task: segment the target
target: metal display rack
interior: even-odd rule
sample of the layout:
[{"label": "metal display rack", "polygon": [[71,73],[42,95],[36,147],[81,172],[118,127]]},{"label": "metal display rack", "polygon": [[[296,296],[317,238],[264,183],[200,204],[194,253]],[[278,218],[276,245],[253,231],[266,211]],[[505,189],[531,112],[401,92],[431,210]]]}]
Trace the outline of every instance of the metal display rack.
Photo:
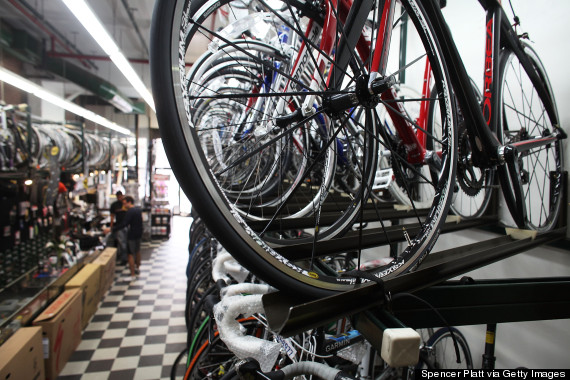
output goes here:
[{"label": "metal display rack", "polygon": [[[381,331],[388,326],[422,328],[442,326],[442,320],[432,309],[437,310],[451,326],[570,318],[570,277],[482,280],[449,281],[456,277],[539,246],[551,245],[570,249],[568,242],[568,201],[563,202],[557,228],[544,233],[499,227],[498,219],[498,199],[496,191],[485,217],[464,221],[449,217],[441,231],[440,239],[446,239],[446,233],[474,228],[489,230],[497,232],[506,231],[504,235],[491,239],[432,253],[425,259],[416,271],[374,283],[364,283],[360,288],[317,300],[307,300],[299,304],[299,295],[292,296],[280,292],[264,295],[263,301],[270,329],[284,336],[290,336],[344,317],[352,317],[355,327],[365,335],[377,348],[381,347]],[[361,241],[363,249],[385,244],[387,240],[398,243],[404,240],[401,233],[402,225],[398,223],[388,229],[387,233],[379,233],[374,229],[363,230]],[[341,238],[318,242],[316,251],[320,257],[349,249],[358,232],[354,231]],[[289,258],[300,259],[311,253],[311,245],[299,244],[280,248],[279,253]],[[388,210],[389,215],[395,219],[405,218],[405,211]],[[414,299],[395,295],[411,293],[430,304],[430,307]],[[406,224],[405,228],[409,231],[418,226]],[[564,190],[563,199],[568,200],[567,185]],[[568,183],[568,172],[563,183]]]},{"label": "metal display rack", "polygon": [[570,277],[473,281],[446,281],[462,274],[533,248],[565,238],[566,226],[532,237],[517,239],[507,235],[485,241],[432,254],[428,257],[417,271],[376,283],[368,283],[357,289],[326,298],[299,303],[298,299],[279,292],[265,295],[263,300],[270,328],[284,336],[289,336],[347,316],[352,317],[354,325],[374,346],[381,347],[381,331],[387,327],[404,327],[420,328],[441,326],[442,322],[429,307],[411,298],[401,297],[395,300],[397,294],[414,292],[417,297],[425,300],[442,315],[450,325],[465,325],[540,320],[570,318]]}]

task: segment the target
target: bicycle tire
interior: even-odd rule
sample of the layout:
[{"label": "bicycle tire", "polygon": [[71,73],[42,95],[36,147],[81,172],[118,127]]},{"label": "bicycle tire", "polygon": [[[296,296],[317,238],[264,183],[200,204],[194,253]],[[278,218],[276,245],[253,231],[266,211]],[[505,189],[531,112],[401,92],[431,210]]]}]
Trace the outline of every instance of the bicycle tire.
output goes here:
[{"label": "bicycle tire", "polygon": [[[448,328],[446,327],[437,330],[429,339],[426,344],[427,353],[427,357],[418,364],[416,370],[424,368],[441,369],[473,369],[473,363],[470,348],[463,334],[457,329],[453,327]],[[457,363],[457,359],[453,339],[451,335],[450,329],[452,330],[458,345],[460,363]]]},{"label": "bicycle tire", "polygon": [[[218,239],[239,262],[260,278],[280,289],[311,297],[316,297],[353,289],[359,281],[354,277],[342,277],[314,271],[309,259],[290,260],[276,251],[276,245],[283,245],[288,242],[280,239],[279,233],[274,241],[263,231],[255,230],[235,209],[208,165],[197,134],[191,123],[190,109],[184,99],[189,95],[183,93],[186,68],[187,45],[199,29],[209,29],[205,26],[214,10],[219,10],[230,2],[209,2],[205,0],[179,1],[157,1],[153,18],[151,38],[151,68],[153,88],[158,118],[164,145],[173,169],[182,187],[191,200],[193,205]],[[412,20],[411,27],[416,33],[422,53],[432,61],[432,70],[437,83],[437,94],[442,115],[448,122],[443,125],[442,169],[433,185],[436,190],[434,199],[426,216],[415,216],[419,224],[416,235],[411,236],[410,243],[391,263],[376,269],[375,273],[378,277],[393,276],[415,268],[430,250],[439,234],[439,230],[445,219],[451,198],[449,190],[453,183],[455,172],[456,137],[454,132],[455,124],[447,70],[441,50],[420,2],[416,0],[406,0],[401,3]],[[303,238],[308,242],[332,238],[341,234],[351,226],[359,215],[360,206],[366,195],[358,202],[348,202],[347,212],[335,214],[334,228],[327,229],[317,223],[313,228],[305,228],[305,232],[310,231],[312,238]],[[377,142],[378,134],[383,134],[382,127],[378,132],[375,111],[364,107],[354,107],[362,109],[362,119],[352,119],[351,123],[365,131],[364,136],[371,135],[373,144]],[[360,161],[367,164],[363,169],[354,164],[353,170],[360,169],[363,176],[362,193],[367,193],[374,176],[377,149],[370,149],[374,154],[373,159],[365,157]],[[389,147],[397,156],[398,142],[392,142]],[[405,158],[400,157],[397,167],[406,167]],[[348,112],[343,112],[344,120],[349,119]],[[278,225],[283,222],[278,218],[273,225]],[[361,148],[352,146],[355,152]],[[318,220],[320,216],[318,212],[314,216]]]},{"label": "bicycle tire", "polygon": [[[548,231],[554,227],[560,213],[564,187],[563,178],[563,151],[561,139],[558,139],[553,143],[517,156],[518,170],[515,184],[505,165],[499,167],[501,184],[507,206],[519,227],[539,231]],[[522,141],[529,136],[538,136],[545,137],[556,133],[555,128],[559,128],[559,119],[556,104],[550,83],[544,67],[535,51],[527,43],[521,41],[524,51],[547,91],[549,99],[542,99],[513,51],[506,49],[501,53],[499,94],[500,104],[500,119],[498,136],[501,143],[506,144]],[[518,199],[512,186],[519,186],[524,199]],[[548,105],[544,102],[549,103],[554,112],[547,112]]]},{"label": "bicycle tire", "polygon": [[[212,379],[219,379],[233,368],[233,364],[239,360],[227,347],[220,337],[218,331],[214,332],[213,336],[208,336],[209,332],[204,330],[201,334],[205,334],[204,338],[197,340],[202,343],[192,355],[190,362],[187,368],[184,380],[200,380],[206,377]],[[260,323],[251,316],[250,318],[240,319],[239,321],[249,332],[252,329],[259,329]],[[217,368],[217,372],[211,370]]]}]

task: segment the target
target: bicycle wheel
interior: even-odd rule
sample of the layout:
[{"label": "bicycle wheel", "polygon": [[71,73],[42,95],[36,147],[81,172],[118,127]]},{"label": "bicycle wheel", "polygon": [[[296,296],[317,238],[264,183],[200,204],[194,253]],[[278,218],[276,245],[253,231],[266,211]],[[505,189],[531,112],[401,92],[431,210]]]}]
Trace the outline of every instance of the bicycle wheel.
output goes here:
[{"label": "bicycle wheel", "polygon": [[[258,78],[265,67],[260,67],[258,62],[249,58],[251,54],[278,62],[279,51],[269,44],[256,40],[235,40],[231,43],[223,44],[214,52],[206,51],[193,65],[185,79],[188,84],[187,92],[194,95],[194,101],[189,104],[192,110],[192,123],[195,125],[210,166],[214,172],[221,173],[217,178],[226,195],[236,206],[236,210],[248,219],[263,219],[263,211],[265,207],[278,205],[280,200],[289,197],[295,186],[284,186],[283,175],[291,172],[292,155],[297,151],[293,146],[294,139],[304,140],[307,136],[296,134],[290,138],[281,139],[267,146],[261,154],[254,155],[237,166],[232,161],[244,151],[255,149],[274,135],[259,130],[258,125],[264,123],[260,118],[265,118],[269,98],[261,97],[238,101],[240,95],[245,96],[248,90],[264,92],[270,85]],[[329,151],[327,167],[333,168],[334,155]],[[302,216],[311,210],[305,208],[289,216]],[[308,156],[300,153],[302,168],[306,165]],[[293,176],[288,183],[295,184],[301,179]],[[332,170],[328,175],[328,184],[332,175]],[[298,175],[303,170],[294,170]],[[299,146],[307,146],[301,142]]]},{"label": "bicycle wheel", "polygon": [[[357,281],[354,277],[340,277],[337,270],[316,268],[319,242],[340,236],[355,223],[370,193],[376,169],[378,145],[387,140],[375,110],[376,97],[342,108],[335,97],[353,98],[367,83],[370,60],[362,51],[348,59],[337,88],[328,88],[325,76],[334,68],[336,47],[327,52],[320,49],[323,19],[311,4],[272,2],[270,8],[263,0],[249,1],[157,1],[153,18],[151,70],[157,114],[166,151],[177,178],[196,209],[220,242],[244,266],[275,287],[311,296],[320,296],[354,288]],[[447,213],[455,170],[454,112],[451,102],[447,72],[440,49],[420,2],[415,0],[398,3],[412,21],[408,26],[411,52],[405,71],[421,82],[425,68],[418,58],[429,58],[436,85],[435,96],[421,100],[427,103],[438,100],[438,109],[445,121],[442,125],[437,175],[423,178],[434,190],[435,196],[428,208],[410,213],[415,222],[413,229],[399,230],[397,241],[409,236],[409,244],[388,264],[375,269],[379,277],[402,273],[415,267],[432,247]],[[408,164],[403,141],[398,135],[387,143],[397,170],[418,170],[424,163]],[[331,177],[340,171],[351,174],[351,189],[340,194],[330,194]],[[281,249],[292,244],[312,244],[314,248],[291,256]],[[382,102],[395,118],[399,111],[399,102],[381,93]],[[375,225],[391,228],[391,222],[372,203]],[[388,57],[397,57],[398,43],[392,40]],[[310,209],[309,217],[299,219],[295,214],[302,208]],[[264,193],[265,185],[274,180],[278,185]],[[203,82],[193,69],[207,73]],[[376,35],[377,23],[371,21],[371,34]],[[273,206],[264,201],[270,192]],[[199,68],[188,68],[192,62],[198,62]],[[324,69],[313,76],[316,66]],[[402,112],[400,118],[412,124]],[[263,204],[261,211],[253,206]],[[193,55],[203,55],[195,61]],[[307,113],[305,106],[314,109]]]},{"label": "bicycle wheel", "polygon": [[[191,379],[197,380],[208,379],[219,379],[234,368],[235,363],[239,360],[229,348],[224,344],[217,331],[212,336],[208,336],[208,331],[201,332],[205,337],[195,339],[199,343],[191,353],[192,357],[187,368],[184,380]],[[251,317],[246,319],[241,319],[240,321],[247,335],[261,336],[263,330],[258,321]]]},{"label": "bicycle wheel", "polygon": [[[450,210],[453,214],[465,219],[470,219],[477,218],[483,215],[487,209],[492,195],[495,182],[495,170],[491,168],[483,169],[473,165],[471,161],[472,148],[470,142],[467,129],[460,109],[457,114],[458,132],[457,131],[458,140],[458,155],[457,178],[452,202],[450,206]],[[441,130],[438,126],[441,122],[438,113],[434,112],[430,109],[428,120],[428,129],[430,132]],[[481,101],[482,97],[476,85],[471,81],[472,87],[478,100]]]},{"label": "bicycle wheel", "polygon": [[[393,169],[393,160],[390,150],[381,146],[379,165],[379,170],[387,170],[392,174],[392,179],[388,185],[388,189],[393,198],[400,204],[411,207],[413,203],[415,208],[428,208],[433,201],[435,189],[425,178],[431,177],[430,168],[425,165],[415,168],[409,167],[399,172]],[[406,85],[401,85],[396,88],[397,98],[402,101],[403,107],[409,120],[413,120],[417,122],[421,113],[422,95],[416,90]],[[389,134],[390,138],[396,138],[397,132],[387,110],[383,108],[380,114],[382,122]],[[437,112],[437,102],[431,102],[431,107]],[[435,131],[440,132],[442,127],[429,130],[431,135]]]},{"label": "bicycle wheel", "polygon": [[[515,54],[508,49],[502,53],[500,65],[500,119],[498,136],[502,144],[514,143],[533,138],[550,136],[556,134],[559,127],[559,119],[553,94],[547,74],[538,56],[528,44],[523,43],[524,51],[532,64],[548,93],[549,100],[542,99]],[[563,187],[563,152],[561,140],[557,139],[554,143],[517,154],[518,171],[515,186],[519,186],[523,198],[517,202],[513,193],[512,180],[510,173],[504,166],[499,168],[504,174],[500,176],[502,189],[509,209],[520,227],[540,231],[550,230],[556,223],[561,207]],[[554,111],[548,112],[549,106]]]},{"label": "bicycle wheel", "polygon": [[199,380],[207,378],[219,379],[232,368],[237,359],[231,351],[224,344],[217,334],[210,342],[207,340],[201,344],[196,353],[192,358],[186,372],[184,379],[190,379]]},{"label": "bicycle wheel", "polygon": [[[439,369],[469,369],[473,368],[473,363],[470,348],[464,336],[458,329],[453,327],[438,329],[430,338],[422,349],[425,355],[421,355],[421,359],[415,370],[424,368]],[[459,351],[459,364],[457,361],[457,357],[453,340],[450,332],[450,328],[452,330],[458,345]]]}]

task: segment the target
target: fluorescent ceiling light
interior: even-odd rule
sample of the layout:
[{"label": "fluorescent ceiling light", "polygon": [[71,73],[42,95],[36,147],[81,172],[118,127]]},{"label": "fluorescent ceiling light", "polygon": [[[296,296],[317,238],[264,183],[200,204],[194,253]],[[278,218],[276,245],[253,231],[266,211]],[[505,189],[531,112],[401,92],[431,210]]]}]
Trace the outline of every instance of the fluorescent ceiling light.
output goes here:
[{"label": "fluorescent ceiling light", "polygon": [[126,128],[122,127],[115,123],[95,113],[66,100],[42,88],[36,84],[4,68],[0,67],[0,80],[13,86],[21,89],[40,98],[64,109],[68,111],[92,121],[107,128],[126,135],[131,135],[132,133]]},{"label": "fluorescent ceiling light", "polygon": [[118,47],[111,36],[107,32],[99,20],[84,0],[62,0],[65,4],[86,29],[110,58],[148,105],[155,111],[155,105],[151,94]]}]

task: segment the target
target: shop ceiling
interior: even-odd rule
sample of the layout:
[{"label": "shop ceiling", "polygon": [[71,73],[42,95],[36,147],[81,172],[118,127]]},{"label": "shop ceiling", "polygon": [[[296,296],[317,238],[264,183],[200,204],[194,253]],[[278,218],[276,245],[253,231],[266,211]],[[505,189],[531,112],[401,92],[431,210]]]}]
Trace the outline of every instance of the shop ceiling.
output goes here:
[{"label": "shop ceiling", "polygon": [[[64,4],[62,0],[0,0],[0,27],[3,35],[10,34],[10,38],[17,36],[14,52],[30,58],[27,67],[31,76],[35,75],[65,83],[66,95],[83,92],[88,93],[94,91],[78,85],[75,77],[67,78],[69,70],[63,75],[52,68],[48,69],[45,64],[48,60],[54,66],[70,65],[86,71],[103,82],[110,83],[127,97],[142,101],[137,93],[105,54],[99,46]],[[150,90],[150,70],[149,63],[150,25],[155,0],[86,0],[93,11],[115,41],[145,84]]]}]

